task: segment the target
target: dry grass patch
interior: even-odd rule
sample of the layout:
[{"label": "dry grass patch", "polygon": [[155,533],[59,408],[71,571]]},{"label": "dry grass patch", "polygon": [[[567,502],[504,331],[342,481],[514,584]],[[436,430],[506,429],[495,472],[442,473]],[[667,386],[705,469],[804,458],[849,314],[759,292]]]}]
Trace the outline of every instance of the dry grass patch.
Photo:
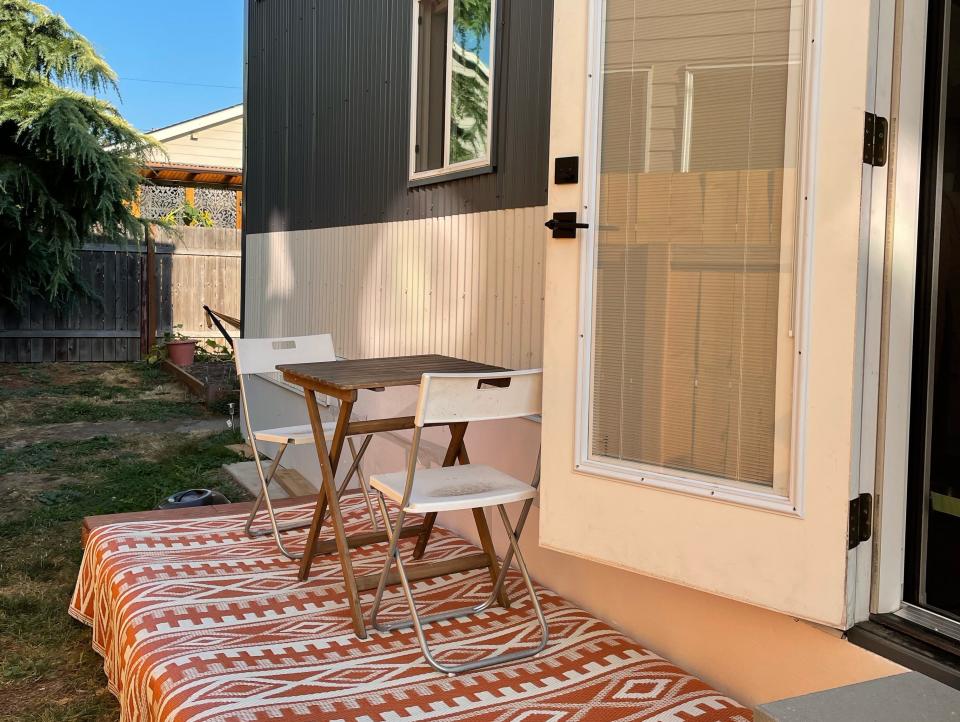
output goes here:
[{"label": "dry grass patch", "polygon": [[234,431],[208,436],[148,432],[111,437],[30,439],[30,429],[51,421],[83,423],[115,419],[137,421],[176,418],[210,418],[203,408],[177,389],[157,390],[170,384],[154,370],[138,364],[66,364],[24,367],[0,365],[0,433],[17,437],[18,443],[0,447],[0,492],[6,500],[0,521],[0,722],[116,721],[119,707],[106,689],[101,660],[91,649],[89,629],[66,615],[81,557],[80,526],[83,516],[149,509],[174,491],[195,487],[216,488],[233,501],[246,498],[245,492],[233,485],[220,466],[238,459],[225,445],[240,440]]}]

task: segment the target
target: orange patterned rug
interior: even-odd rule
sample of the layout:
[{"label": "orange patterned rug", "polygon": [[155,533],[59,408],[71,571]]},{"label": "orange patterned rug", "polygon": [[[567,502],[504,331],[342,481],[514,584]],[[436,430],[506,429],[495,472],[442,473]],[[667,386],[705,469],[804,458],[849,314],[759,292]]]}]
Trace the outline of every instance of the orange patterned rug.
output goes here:
[{"label": "orange patterned rug", "polygon": [[[538,722],[639,720],[665,722],[746,722],[752,712],[546,590],[540,594],[552,638],[546,652],[533,659],[453,677],[437,673],[424,662],[412,632],[377,633],[361,641],[353,634],[336,556],[317,557],[309,582],[297,581],[296,565],[277,554],[272,539],[250,540],[242,533],[243,515],[213,518],[124,522],[96,528],[88,540],[69,614],[93,627],[93,646],[102,656],[111,691],[120,699],[122,722],[195,722],[286,721],[403,722],[409,720],[520,720]],[[507,646],[536,644],[538,631],[517,574],[509,577],[513,609],[496,608],[476,617],[430,625],[428,633],[442,660],[460,660]],[[426,613],[486,597],[490,587],[488,572],[481,570],[417,582],[414,589]],[[442,529],[435,529],[426,558],[441,559],[477,551],[471,544]],[[353,560],[358,573],[381,569],[384,544],[354,550]],[[369,523],[356,496],[343,504],[348,533]],[[388,591],[385,619],[407,613],[398,587]],[[283,521],[308,518],[313,506],[294,506],[281,511]],[[368,612],[372,593],[362,596]]]}]

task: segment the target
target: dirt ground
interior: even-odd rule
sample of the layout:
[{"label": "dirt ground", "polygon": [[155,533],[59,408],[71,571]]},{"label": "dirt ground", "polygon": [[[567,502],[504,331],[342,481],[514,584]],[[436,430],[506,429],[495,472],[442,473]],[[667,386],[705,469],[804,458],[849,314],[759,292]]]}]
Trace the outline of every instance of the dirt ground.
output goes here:
[{"label": "dirt ground", "polygon": [[220,467],[239,458],[224,445],[239,442],[236,432],[227,429],[225,419],[210,413],[158,369],[144,364],[58,364],[20,365],[0,364],[0,493],[6,502],[0,506],[0,722],[106,721],[118,719],[118,706],[106,688],[101,659],[90,647],[90,630],[66,614],[82,552],[80,545],[80,520],[88,515],[150,509],[174,491],[198,487],[217,489],[233,500],[245,500],[247,494],[232,483]]}]

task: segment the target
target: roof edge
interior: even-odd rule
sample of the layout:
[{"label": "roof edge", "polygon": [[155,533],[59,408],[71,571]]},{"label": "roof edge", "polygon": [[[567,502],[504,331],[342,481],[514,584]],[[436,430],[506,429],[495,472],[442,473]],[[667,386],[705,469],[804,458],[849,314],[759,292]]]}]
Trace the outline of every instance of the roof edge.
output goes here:
[{"label": "roof edge", "polygon": [[208,113],[167,126],[148,131],[147,134],[162,142],[192,132],[238,118],[242,118],[244,113],[244,105],[239,104]]}]

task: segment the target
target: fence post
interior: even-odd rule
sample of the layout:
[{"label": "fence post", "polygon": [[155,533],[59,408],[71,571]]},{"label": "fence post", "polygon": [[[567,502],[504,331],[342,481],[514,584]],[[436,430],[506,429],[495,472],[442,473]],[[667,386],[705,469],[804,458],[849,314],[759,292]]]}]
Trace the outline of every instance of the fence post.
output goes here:
[{"label": "fence post", "polygon": [[157,281],[155,245],[152,230],[152,225],[145,225],[146,263],[141,262],[140,295],[141,305],[140,342],[141,358],[145,358],[156,343],[157,319]]},{"label": "fence post", "polygon": [[137,254],[137,277],[139,296],[139,305],[138,309],[139,313],[139,357],[142,361],[149,353],[147,326],[147,285],[145,280],[146,272],[146,258],[141,254]]}]

